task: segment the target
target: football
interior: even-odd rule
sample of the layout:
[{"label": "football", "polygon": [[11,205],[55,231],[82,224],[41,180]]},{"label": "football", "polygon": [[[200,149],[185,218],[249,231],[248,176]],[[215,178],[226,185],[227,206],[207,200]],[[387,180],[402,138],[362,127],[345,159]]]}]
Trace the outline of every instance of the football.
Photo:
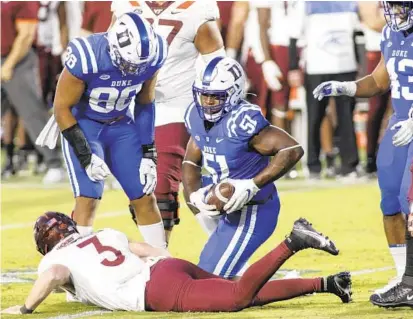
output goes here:
[{"label": "football", "polygon": [[205,198],[205,202],[210,205],[215,205],[218,211],[222,213],[224,213],[224,212],[223,208],[235,192],[235,188],[232,184],[225,182],[224,182],[213,185],[208,192]]}]

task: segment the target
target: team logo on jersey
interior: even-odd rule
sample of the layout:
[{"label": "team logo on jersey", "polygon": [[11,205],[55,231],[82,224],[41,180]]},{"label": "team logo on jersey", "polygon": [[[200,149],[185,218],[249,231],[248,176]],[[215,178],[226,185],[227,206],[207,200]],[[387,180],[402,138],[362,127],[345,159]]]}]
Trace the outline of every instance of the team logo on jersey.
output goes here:
[{"label": "team logo on jersey", "polygon": [[110,79],[110,75],[104,74],[99,77],[101,80],[106,80]]},{"label": "team logo on jersey", "polygon": [[197,135],[196,134],[195,139],[198,141],[200,141],[200,137]]}]

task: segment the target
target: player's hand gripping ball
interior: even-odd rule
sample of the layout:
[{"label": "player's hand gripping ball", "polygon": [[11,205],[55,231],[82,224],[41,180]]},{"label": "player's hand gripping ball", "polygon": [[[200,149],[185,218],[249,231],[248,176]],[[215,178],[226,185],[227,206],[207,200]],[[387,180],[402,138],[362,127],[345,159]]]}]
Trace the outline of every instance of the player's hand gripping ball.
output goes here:
[{"label": "player's hand gripping ball", "polygon": [[224,182],[213,185],[208,192],[205,198],[205,202],[210,205],[214,205],[216,206],[216,210],[220,212],[221,214],[225,213],[225,212],[223,208],[235,192],[235,188],[232,184],[225,182]]}]

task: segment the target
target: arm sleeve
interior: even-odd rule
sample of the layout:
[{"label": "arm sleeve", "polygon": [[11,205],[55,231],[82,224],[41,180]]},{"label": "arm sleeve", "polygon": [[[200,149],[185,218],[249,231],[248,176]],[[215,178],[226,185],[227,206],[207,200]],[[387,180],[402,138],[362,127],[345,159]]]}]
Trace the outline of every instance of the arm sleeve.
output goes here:
[{"label": "arm sleeve", "polygon": [[136,104],[134,114],[136,128],[140,137],[141,143],[143,145],[151,144],[154,143],[155,119],[155,102],[145,104]]},{"label": "arm sleeve", "polygon": [[255,105],[251,104],[242,104],[238,109],[234,111],[230,114],[230,118],[227,123],[228,137],[237,137],[243,140],[249,140],[260,132],[264,128],[271,124],[266,120],[259,107]]},{"label": "arm sleeve", "polygon": [[111,8],[111,10],[116,17],[117,18],[123,14],[134,10],[134,6],[130,3],[133,2],[135,3],[136,1],[119,1],[114,0],[116,1],[112,1]]},{"label": "arm sleeve", "polygon": [[38,18],[38,14],[39,6],[38,2],[34,1],[24,1],[26,2],[21,2],[16,13],[15,18],[16,22],[30,21],[31,22],[37,22]]},{"label": "arm sleeve", "polygon": [[204,0],[197,0],[196,2],[200,1],[199,2],[200,7],[199,7],[197,12],[201,12],[201,14],[199,18],[195,18],[194,21],[194,34],[197,34],[199,27],[205,23],[209,21],[214,21],[219,19],[220,18],[219,9],[216,1]]}]

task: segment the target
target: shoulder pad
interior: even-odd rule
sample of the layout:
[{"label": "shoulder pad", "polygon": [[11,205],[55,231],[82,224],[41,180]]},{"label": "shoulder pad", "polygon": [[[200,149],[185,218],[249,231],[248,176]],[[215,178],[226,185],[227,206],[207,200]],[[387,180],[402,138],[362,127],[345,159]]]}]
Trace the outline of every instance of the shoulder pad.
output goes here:
[{"label": "shoulder pad", "polygon": [[229,118],[227,122],[227,128],[228,136],[231,137],[247,138],[248,139],[259,133],[266,126],[270,125],[263,115],[260,108],[256,105],[247,103],[243,103],[233,109],[229,115]]},{"label": "shoulder pad", "polygon": [[91,41],[90,43],[89,38],[75,38],[70,42],[66,51],[65,64],[68,70],[75,76],[81,79],[83,79],[85,75],[91,74],[98,73],[98,66],[96,56],[92,48]]}]

